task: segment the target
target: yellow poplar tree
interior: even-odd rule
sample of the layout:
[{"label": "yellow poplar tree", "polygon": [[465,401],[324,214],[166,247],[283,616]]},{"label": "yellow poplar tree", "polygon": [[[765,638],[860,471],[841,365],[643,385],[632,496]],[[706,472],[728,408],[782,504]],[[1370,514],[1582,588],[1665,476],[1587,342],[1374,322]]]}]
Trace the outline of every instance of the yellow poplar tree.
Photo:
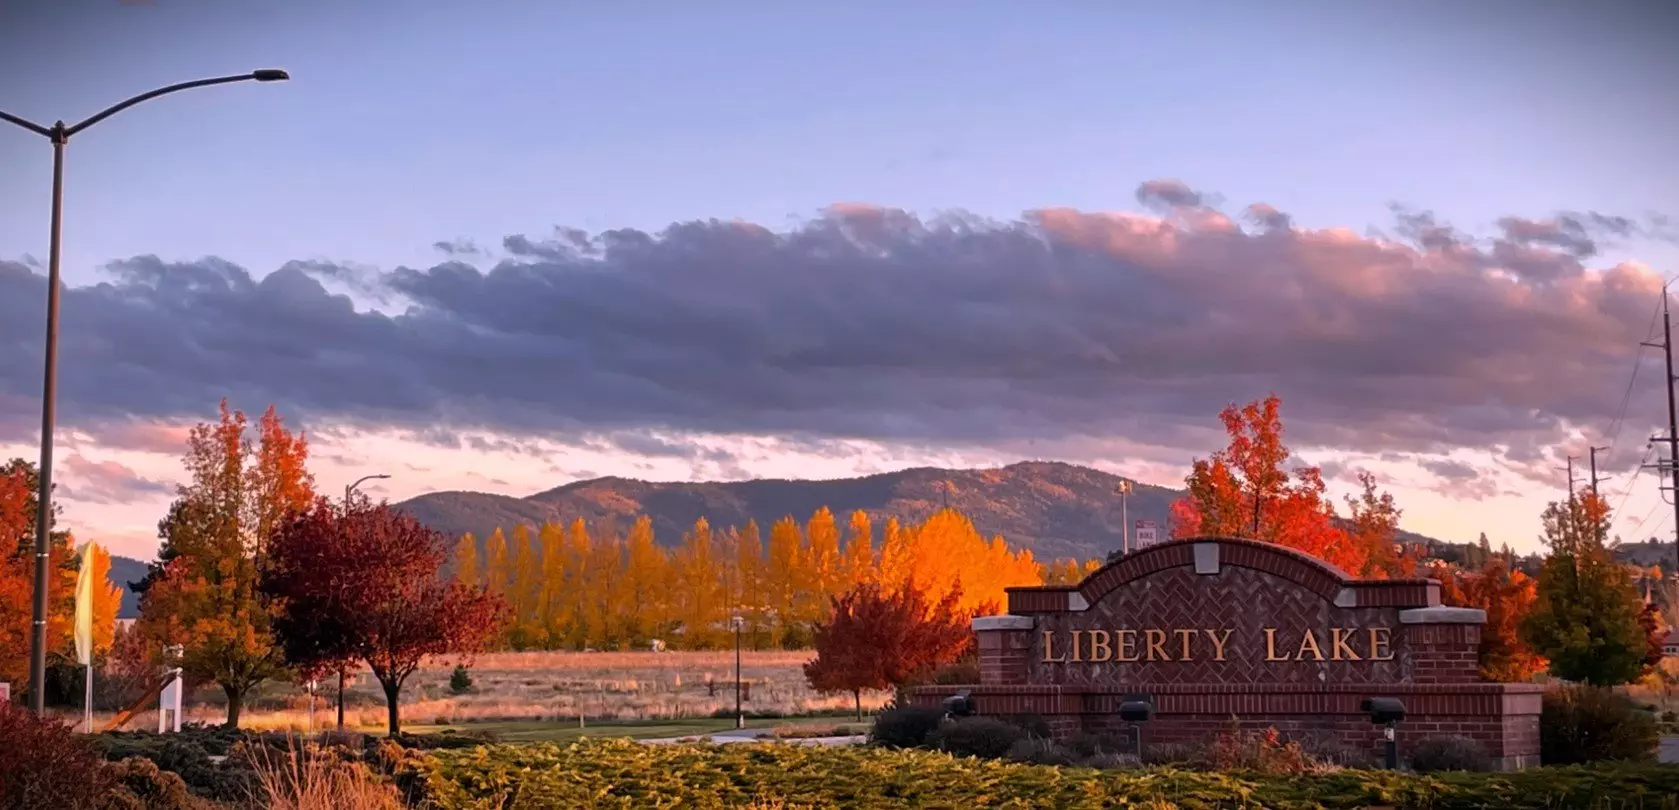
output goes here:
[{"label": "yellow poplar tree", "polygon": [[553,521],[545,521],[539,530],[542,575],[541,592],[541,618],[544,634],[544,646],[548,649],[557,649],[565,647],[572,615],[566,592],[566,550],[563,526]]},{"label": "yellow poplar tree", "polygon": [[839,532],[832,512],[826,507],[819,507],[807,521],[805,534],[807,545],[805,560],[812,586],[806,591],[807,601],[800,611],[802,618],[814,624],[826,618],[832,596],[838,593],[840,584],[840,551]]},{"label": "yellow poplar tree", "polygon": [[774,617],[771,644],[782,647],[800,647],[808,637],[808,633],[797,633],[797,618],[794,614],[797,594],[808,585],[808,578],[804,575],[801,551],[802,537],[798,524],[790,515],[772,525],[768,547],[764,583],[765,600]]},{"label": "yellow poplar tree", "polygon": [[483,575],[481,570],[476,539],[473,534],[467,533],[458,541],[454,554],[454,568],[456,580],[470,587],[476,587],[482,584]]},{"label": "yellow poplar tree", "polygon": [[874,554],[872,525],[869,516],[863,510],[855,510],[849,518],[841,568],[842,578],[838,593],[848,592],[858,585],[873,581],[878,564]]},{"label": "yellow poplar tree", "polygon": [[766,569],[763,546],[759,527],[755,520],[749,519],[744,529],[739,535],[736,550],[736,565],[740,586],[738,603],[745,621],[745,631],[752,647],[757,650],[762,648],[768,623],[765,583]]},{"label": "yellow poplar tree", "polygon": [[514,649],[531,649],[540,644],[543,636],[540,613],[541,595],[540,589],[541,579],[537,551],[533,546],[530,530],[526,524],[520,523],[515,525],[512,538],[513,560],[509,593],[513,615],[510,633],[510,642]]},{"label": "yellow poplar tree", "polygon": [[668,615],[667,562],[664,552],[656,544],[650,518],[642,514],[632,525],[625,543],[625,570],[621,586],[625,596],[626,617],[624,632],[631,644],[643,644],[654,638],[662,638],[668,633]]}]

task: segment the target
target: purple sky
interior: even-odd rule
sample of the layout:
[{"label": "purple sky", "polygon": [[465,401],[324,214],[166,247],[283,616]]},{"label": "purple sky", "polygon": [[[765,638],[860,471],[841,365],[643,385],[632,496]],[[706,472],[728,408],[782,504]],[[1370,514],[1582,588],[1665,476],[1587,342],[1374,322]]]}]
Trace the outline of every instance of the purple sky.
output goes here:
[{"label": "purple sky", "polygon": [[[1660,215],[1679,215],[1679,97],[1671,91],[1679,15],[1656,4],[1454,3],[967,3],[959,15],[940,3],[609,4],[160,0],[154,3],[0,1],[0,109],[38,121],[75,120],[131,93],[188,78],[282,66],[292,83],[213,88],[151,102],[90,129],[69,146],[65,216],[66,340],[66,419],[75,431],[65,481],[86,494],[68,501],[72,525],[142,554],[179,465],[145,441],[122,442],[108,427],[124,412],[149,425],[209,416],[217,387],[251,409],[280,400],[321,436],[323,485],[380,465],[423,467],[389,481],[392,497],[452,486],[529,493],[590,472],[678,478],[797,472],[832,475],[927,462],[994,463],[1043,452],[1170,484],[1215,442],[1176,431],[1175,411],[1280,387],[1305,421],[1298,448],[1316,461],[1384,470],[1418,531],[1532,547],[1544,497],[1531,448],[1611,430],[1654,293],[1579,287],[1568,305],[1548,280],[1514,298],[1452,296],[1414,270],[1387,283],[1420,309],[1488,324],[1450,336],[1414,314],[1356,309],[1368,334],[1309,331],[1276,341],[1298,364],[1255,359],[1244,385],[1203,385],[1182,375],[1207,357],[1177,359],[1163,369],[1125,351],[1174,328],[1147,318],[1170,305],[1205,316],[1222,304],[1178,282],[1237,287],[1262,256],[1310,297],[1357,274],[1318,267],[1346,256],[1222,245],[1202,231],[1209,254],[1176,254],[1167,276],[1135,245],[1103,250],[1151,284],[1117,289],[1064,253],[981,272],[939,250],[1003,250],[998,244],[916,239],[889,225],[891,268],[814,262],[792,247],[750,258],[720,234],[663,243],[656,270],[621,255],[600,265],[685,297],[686,309],[798,305],[799,288],[836,304],[734,333],[699,319],[689,342],[770,340],[753,407],[726,401],[626,343],[638,321],[614,307],[672,306],[629,282],[583,285],[575,261],[520,245],[554,239],[555,229],[663,231],[674,222],[743,220],[779,233],[805,227],[836,203],[911,212],[929,219],[955,210],[1006,223],[1043,209],[1151,211],[1192,229],[1211,208],[1236,218],[1253,202],[1287,212],[1296,228],[1402,237],[1394,203],[1481,238],[1512,237],[1501,217],[1549,222],[1559,210],[1623,217],[1639,227],[1593,231],[1584,279],[1631,259],[1664,276],[1679,257]],[[499,353],[480,364],[430,366],[363,395],[340,383],[332,396],[291,392],[442,348],[392,341],[379,357],[338,358],[324,338],[304,359],[245,335],[239,370],[209,358],[167,371],[138,347],[168,330],[115,324],[148,309],[141,292],[184,304],[172,323],[222,318],[256,329],[262,317],[163,287],[213,256],[258,280],[295,260],[355,303],[357,341],[384,334],[368,308],[395,315],[412,305],[465,330],[473,306],[536,305],[533,291],[489,290],[472,304],[433,267],[451,259],[436,242],[482,247],[464,258],[485,272],[503,259],[540,266],[558,299],[475,351]],[[45,260],[50,152],[44,140],[12,128],[0,132],[0,257],[1,311],[38,318],[38,267]],[[0,332],[11,348],[0,377],[0,453],[32,455],[40,341],[34,320]],[[470,392],[437,381],[497,362],[592,373],[590,385],[640,402],[632,415],[605,395],[521,397],[520,386],[487,376]],[[845,344],[847,324],[877,336],[915,314],[881,314],[933,276],[954,292],[939,343]],[[827,413],[813,406],[834,368],[861,376],[884,365],[967,398],[905,393]],[[1404,362],[1353,379],[1336,347],[1401,358],[1412,344],[1473,359],[1478,340],[1501,366],[1431,366],[1407,383]],[[1623,483],[1661,409],[1659,387],[1637,385],[1613,464]],[[410,434],[423,421],[549,448],[502,456],[467,442],[452,450]],[[1650,475],[1637,481],[1619,531],[1667,532]],[[1075,302],[1103,302],[1131,331],[1076,313],[1033,325],[1055,288]],[[1424,389],[1445,404],[1408,425],[1367,405]],[[594,435],[655,435],[710,450],[662,455],[630,440],[579,445]],[[1160,178],[1209,194],[1194,207],[1137,192]],[[1524,330],[1570,339],[1539,354],[1493,345]],[[1467,497],[1442,470],[1471,465],[1498,496]],[[1530,411],[1552,421],[1519,437],[1499,420]],[[108,263],[151,255],[164,262],[154,271],[112,273]],[[1496,388],[1482,400],[1446,394],[1446,378]],[[842,301],[881,322],[821,319]],[[1090,230],[1062,222],[1041,227],[1073,245]],[[1381,281],[1341,295],[1397,301]],[[735,369],[690,358],[717,386]],[[1154,308],[1122,313],[1126,302],[1169,292]],[[1308,320],[1329,307],[1280,308],[1269,310]],[[1062,375],[1048,382],[1018,372],[1037,363]],[[594,324],[586,340],[547,319]],[[1516,262],[1487,243],[1488,268]],[[846,287],[833,273],[878,281]],[[1210,427],[1212,411],[1181,419]]]}]

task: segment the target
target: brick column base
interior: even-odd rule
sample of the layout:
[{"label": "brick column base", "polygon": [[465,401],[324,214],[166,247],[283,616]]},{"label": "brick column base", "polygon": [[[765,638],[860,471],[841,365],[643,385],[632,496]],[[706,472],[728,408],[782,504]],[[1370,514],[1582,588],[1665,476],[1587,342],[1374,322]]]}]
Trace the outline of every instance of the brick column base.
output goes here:
[{"label": "brick column base", "polygon": [[1199,744],[1230,728],[1233,720],[1243,729],[1275,728],[1287,737],[1304,743],[1330,744],[1378,761],[1383,749],[1383,732],[1359,709],[1363,697],[1395,697],[1404,702],[1408,714],[1396,731],[1401,760],[1406,757],[1407,745],[1432,737],[1461,735],[1481,743],[1501,771],[1538,765],[1541,686],[1529,684],[1472,683],[1468,684],[1320,685],[1245,684],[1241,685],[1137,684],[1121,690],[1021,684],[922,687],[913,691],[914,704],[936,708],[944,698],[962,689],[969,690],[978,714],[1004,717],[1030,715],[1045,718],[1058,740],[1066,741],[1082,733],[1130,733],[1117,714],[1120,697],[1133,692],[1153,694],[1157,716],[1146,725],[1147,743]]}]

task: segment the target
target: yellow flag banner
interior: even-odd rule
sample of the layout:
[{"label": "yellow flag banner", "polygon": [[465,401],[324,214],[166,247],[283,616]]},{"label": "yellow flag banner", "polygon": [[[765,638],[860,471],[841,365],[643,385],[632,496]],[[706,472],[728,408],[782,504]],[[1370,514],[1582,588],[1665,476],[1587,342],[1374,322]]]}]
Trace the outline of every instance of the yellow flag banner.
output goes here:
[{"label": "yellow flag banner", "polygon": [[78,662],[84,666],[90,666],[92,662],[94,598],[93,563],[93,553],[94,543],[90,542],[82,548],[75,603],[74,639]]}]

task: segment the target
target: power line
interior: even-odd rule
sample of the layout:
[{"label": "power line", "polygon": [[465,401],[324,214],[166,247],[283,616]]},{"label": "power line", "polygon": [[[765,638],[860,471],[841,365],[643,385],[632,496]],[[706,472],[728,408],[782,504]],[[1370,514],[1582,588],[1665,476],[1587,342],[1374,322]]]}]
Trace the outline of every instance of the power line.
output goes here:
[{"label": "power line", "polygon": [[[1637,351],[1633,357],[1631,370],[1616,417],[1611,423],[1608,438],[1611,455],[1621,430],[1624,426],[1631,399],[1643,361],[1642,351]],[[1654,307],[1645,335],[1646,339],[1654,335],[1656,324],[1662,312],[1662,302],[1658,301]],[[1641,349],[1649,343],[1641,342]]]}]

